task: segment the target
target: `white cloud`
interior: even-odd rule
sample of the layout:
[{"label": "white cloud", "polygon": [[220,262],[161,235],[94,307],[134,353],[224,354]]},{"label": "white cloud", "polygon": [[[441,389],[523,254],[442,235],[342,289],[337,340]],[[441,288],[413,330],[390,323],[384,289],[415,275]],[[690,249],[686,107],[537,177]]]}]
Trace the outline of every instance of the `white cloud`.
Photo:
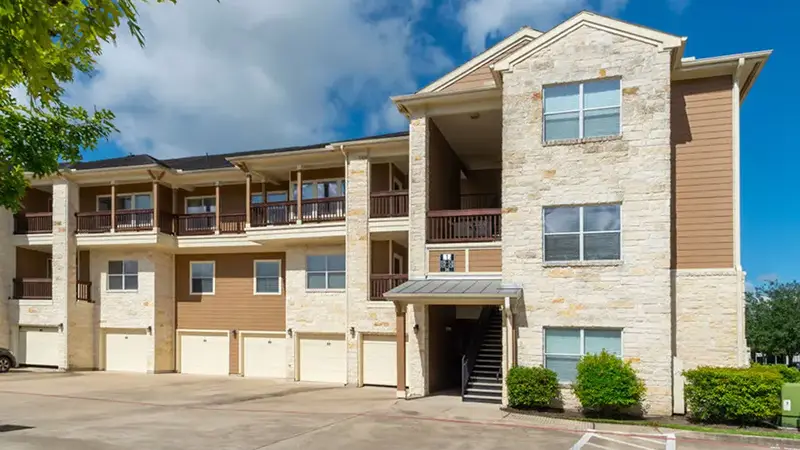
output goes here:
[{"label": "white cloud", "polygon": [[758,277],[758,281],[762,283],[769,283],[778,281],[779,278],[777,274],[773,273],[766,273],[768,274],[763,274]]},{"label": "white cloud", "polygon": [[386,100],[389,95],[413,92],[417,87],[414,80],[420,70],[442,72],[452,64],[446,55],[413,27],[426,2],[415,0],[408,8],[395,8],[390,0],[264,0],[236,1],[190,0],[173,5],[149,4],[140,6],[140,22],[148,42],[145,50],[123,32],[116,47],[106,46],[98,62],[98,73],[92,78],[69,87],[70,96],[78,104],[108,108],[117,114],[116,126],[122,131],[115,139],[127,152],[148,152],[160,157],[178,156],[208,152],[222,152],[315,142],[336,138],[333,130],[350,125],[350,112],[359,111],[369,118],[363,126],[376,132],[402,124],[387,112]]}]

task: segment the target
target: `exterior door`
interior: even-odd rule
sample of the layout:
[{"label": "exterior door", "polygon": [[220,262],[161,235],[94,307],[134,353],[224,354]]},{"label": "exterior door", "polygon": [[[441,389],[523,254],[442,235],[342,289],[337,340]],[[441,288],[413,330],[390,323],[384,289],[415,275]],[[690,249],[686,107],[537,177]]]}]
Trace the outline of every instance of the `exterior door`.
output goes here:
[{"label": "exterior door", "polygon": [[244,335],[242,343],[243,352],[242,359],[243,375],[249,377],[282,378],[286,378],[287,371],[286,358],[286,337],[282,334],[273,336],[269,335]]},{"label": "exterior door", "polygon": [[299,372],[301,381],[310,381],[346,384],[346,348],[344,336],[338,335],[326,336],[302,337],[299,341]]},{"label": "exterior door", "polygon": [[105,341],[105,370],[110,371],[117,371],[146,373],[148,369],[148,350],[150,342],[150,336],[147,335],[144,330],[133,330],[129,331],[110,331],[106,332]]},{"label": "exterior door", "polygon": [[190,333],[180,334],[180,372],[190,374],[215,375],[229,375],[229,339],[227,334],[212,334]]},{"label": "exterior door", "polygon": [[58,367],[60,363],[59,352],[61,345],[61,335],[56,327],[20,327],[19,331],[18,348],[17,356],[19,364],[38,366],[45,366]]},{"label": "exterior door", "polygon": [[397,386],[397,348],[395,335],[375,335],[373,336],[364,336],[362,344],[362,384],[366,385]]}]

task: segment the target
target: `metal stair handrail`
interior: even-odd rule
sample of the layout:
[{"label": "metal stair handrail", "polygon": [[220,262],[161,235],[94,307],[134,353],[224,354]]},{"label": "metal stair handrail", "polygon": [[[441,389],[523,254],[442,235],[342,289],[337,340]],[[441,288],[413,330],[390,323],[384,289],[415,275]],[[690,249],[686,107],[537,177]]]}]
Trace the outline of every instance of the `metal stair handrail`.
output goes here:
[{"label": "metal stair handrail", "polygon": [[490,319],[495,309],[494,307],[483,307],[477,323],[476,329],[468,345],[465,353],[462,357],[462,380],[461,393],[462,397],[465,395],[469,379],[474,367],[479,352],[484,340]]}]

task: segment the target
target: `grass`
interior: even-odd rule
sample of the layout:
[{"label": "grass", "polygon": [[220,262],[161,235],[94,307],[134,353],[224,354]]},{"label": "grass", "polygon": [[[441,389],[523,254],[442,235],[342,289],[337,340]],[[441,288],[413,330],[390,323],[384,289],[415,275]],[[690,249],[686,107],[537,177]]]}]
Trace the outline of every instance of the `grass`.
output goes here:
[{"label": "grass", "polygon": [[698,432],[738,435],[779,438],[800,440],[800,433],[795,433],[783,431],[753,430],[734,428],[721,428],[698,425],[692,425],[643,420],[618,420],[612,419],[578,418],[579,421],[601,423],[646,426]]}]

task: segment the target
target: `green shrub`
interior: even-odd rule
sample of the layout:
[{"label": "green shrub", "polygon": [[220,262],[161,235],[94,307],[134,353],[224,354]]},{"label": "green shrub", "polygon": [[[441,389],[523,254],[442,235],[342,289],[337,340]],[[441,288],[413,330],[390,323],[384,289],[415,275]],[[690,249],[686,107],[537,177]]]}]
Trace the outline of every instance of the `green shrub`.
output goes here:
[{"label": "green shrub", "polygon": [[686,380],[685,396],[689,413],[694,420],[710,423],[736,423],[743,424],[774,420],[781,412],[781,388],[784,380],[779,369],[772,369],[762,366],[750,368],[727,368],[703,367],[683,372]]},{"label": "green shrub", "polygon": [[756,370],[773,371],[779,374],[785,383],[800,383],[800,370],[795,368],[780,364],[772,365],[752,364],[751,367],[752,370]]},{"label": "green shrub", "polygon": [[525,409],[549,406],[553,401],[559,398],[560,394],[557,374],[552,370],[541,367],[514,367],[509,370],[507,377],[507,385],[509,406],[516,408]]},{"label": "green shrub", "polygon": [[645,395],[645,386],[629,363],[612,354],[604,351],[596,355],[587,355],[581,358],[577,366],[577,378],[572,387],[576,396],[585,410],[606,415],[617,415],[626,409],[640,405]]}]

